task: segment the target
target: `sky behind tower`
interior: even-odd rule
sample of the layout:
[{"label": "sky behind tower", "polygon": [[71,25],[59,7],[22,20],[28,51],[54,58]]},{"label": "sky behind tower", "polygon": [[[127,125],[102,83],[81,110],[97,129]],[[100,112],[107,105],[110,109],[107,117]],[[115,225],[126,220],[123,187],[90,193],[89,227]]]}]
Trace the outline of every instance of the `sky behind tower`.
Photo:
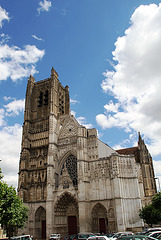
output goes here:
[{"label": "sky behind tower", "polygon": [[1,0],[0,5],[0,143],[0,166],[3,172],[5,181],[9,184],[17,187],[18,177],[18,170],[21,147],[21,140],[26,89],[28,77],[32,74],[37,81],[50,77],[52,65],[59,75],[59,79],[63,86],[68,85],[71,99],[71,110],[80,124],[84,125],[88,128],[96,128],[100,139],[114,149],[137,146],[138,132],[140,132],[153,158],[156,177],[161,177],[161,72],[161,1],[141,0],[112,0],[41,0]]}]

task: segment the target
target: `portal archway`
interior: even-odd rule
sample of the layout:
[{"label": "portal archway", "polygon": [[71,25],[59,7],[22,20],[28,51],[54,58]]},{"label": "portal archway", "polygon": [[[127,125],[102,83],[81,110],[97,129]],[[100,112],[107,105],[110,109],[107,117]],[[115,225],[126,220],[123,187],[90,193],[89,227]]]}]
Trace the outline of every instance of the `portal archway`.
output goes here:
[{"label": "portal archway", "polygon": [[46,239],[46,210],[41,206],[36,210],[35,215],[35,237],[38,239]]},{"label": "portal archway", "polygon": [[105,207],[100,203],[98,203],[93,207],[91,215],[92,221],[92,232],[94,232],[107,233],[108,231],[108,224],[107,211]]},{"label": "portal archway", "polygon": [[78,203],[76,199],[71,193],[67,192],[65,192],[59,197],[55,205],[54,210],[55,215],[54,219],[55,219],[54,227],[55,231],[61,234],[62,236],[75,234],[78,233],[78,224],[79,226],[78,219],[79,221],[78,214]]}]

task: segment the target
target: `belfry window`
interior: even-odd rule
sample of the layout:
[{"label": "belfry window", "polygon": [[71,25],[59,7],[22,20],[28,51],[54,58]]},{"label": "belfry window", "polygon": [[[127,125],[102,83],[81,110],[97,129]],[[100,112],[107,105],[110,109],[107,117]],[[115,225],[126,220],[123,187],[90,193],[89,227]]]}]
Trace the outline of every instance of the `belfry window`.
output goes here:
[{"label": "belfry window", "polygon": [[39,94],[38,101],[38,107],[42,107],[44,104],[44,106],[48,105],[48,90],[46,90],[44,94],[43,94],[42,90]]},{"label": "belfry window", "polygon": [[48,105],[48,90],[46,90],[44,96],[44,105]]},{"label": "belfry window", "polygon": [[64,105],[64,95],[60,93],[59,94],[59,112],[62,116],[65,112]]},{"label": "belfry window", "polygon": [[38,102],[38,107],[41,107],[43,103],[43,92],[41,91],[39,95]]}]

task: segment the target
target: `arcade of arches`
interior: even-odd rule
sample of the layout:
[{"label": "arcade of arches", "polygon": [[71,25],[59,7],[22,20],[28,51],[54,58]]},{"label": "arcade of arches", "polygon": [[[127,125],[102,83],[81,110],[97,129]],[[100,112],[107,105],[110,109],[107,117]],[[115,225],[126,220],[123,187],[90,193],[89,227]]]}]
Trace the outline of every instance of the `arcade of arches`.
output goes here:
[{"label": "arcade of arches", "polygon": [[[77,200],[72,194],[68,192],[64,192],[58,199],[54,207],[54,226],[55,232],[62,234],[60,235],[62,236],[76,234],[79,232],[79,217],[78,204]],[[94,205],[94,206],[91,213],[91,224],[92,228],[91,231],[94,232],[100,232],[105,233],[109,231],[108,226],[107,210],[106,209],[101,203],[98,203]],[[36,211],[35,216],[35,237],[38,239],[45,239],[46,237],[46,211],[43,207],[39,207]]]}]

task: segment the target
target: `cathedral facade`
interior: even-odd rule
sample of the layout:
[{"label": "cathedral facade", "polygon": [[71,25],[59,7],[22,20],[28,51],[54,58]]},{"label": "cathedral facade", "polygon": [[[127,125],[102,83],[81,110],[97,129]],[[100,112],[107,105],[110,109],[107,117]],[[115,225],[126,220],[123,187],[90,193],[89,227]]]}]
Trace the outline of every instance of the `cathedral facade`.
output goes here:
[{"label": "cathedral facade", "polygon": [[139,218],[139,211],[145,204],[149,202],[156,192],[156,187],[152,159],[139,133],[138,147],[134,148],[117,150],[116,151],[98,139],[96,129],[87,129],[78,123],[74,116],[70,114],[70,103],[69,90],[68,86],[64,87],[59,81],[57,72],[52,68],[50,78],[35,82],[34,77],[30,76],[27,84],[23,130],[22,143],[19,167],[19,178],[18,193],[20,197],[29,209],[29,218],[26,227],[20,232],[24,234],[30,234],[37,239],[42,239],[49,238],[50,234],[54,233],[58,233],[62,236],[73,234],[80,232],[112,232],[132,230],[133,231],[140,230],[144,225],[143,221]]}]

